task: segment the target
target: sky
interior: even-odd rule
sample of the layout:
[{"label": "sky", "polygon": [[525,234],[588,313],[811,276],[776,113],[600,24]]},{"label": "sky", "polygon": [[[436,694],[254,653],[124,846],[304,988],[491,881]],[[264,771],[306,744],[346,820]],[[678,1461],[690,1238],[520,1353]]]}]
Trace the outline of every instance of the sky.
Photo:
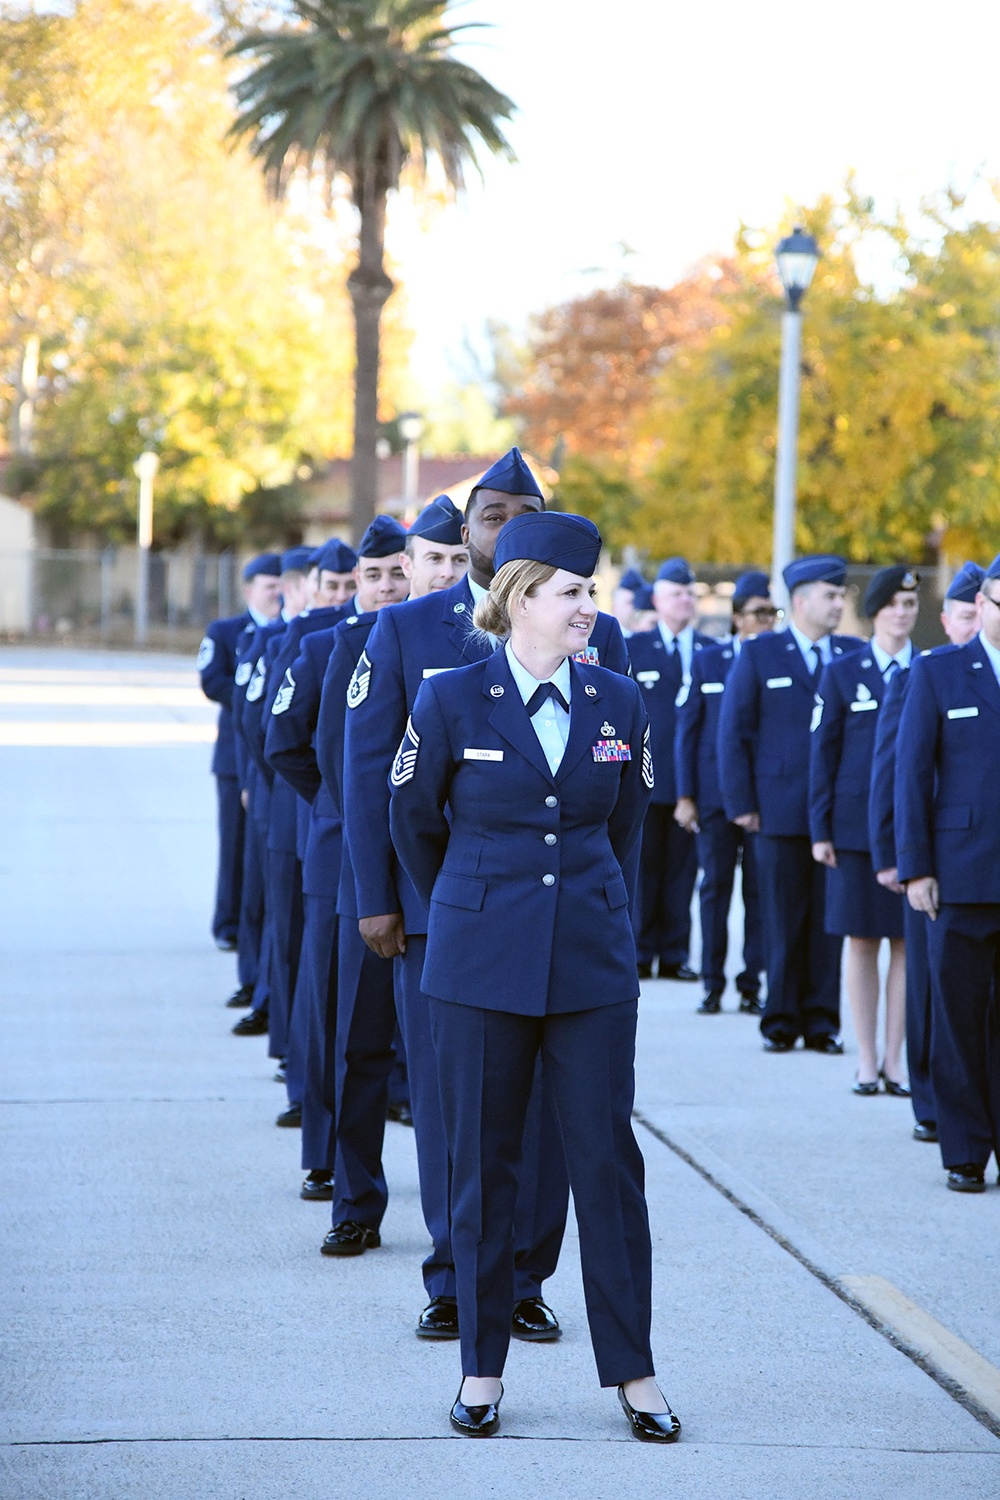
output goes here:
[{"label": "sky", "polygon": [[463,341],[478,343],[487,318],[522,328],[532,312],[615,281],[626,266],[631,279],[668,286],[703,256],[729,248],[741,220],[761,228],[780,224],[789,207],[838,191],[850,169],[881,210],[915,209],[921,198],[952,183],[966,189],[979,173],[1000,180],[1000,117],[996,105],[996,70],[1000,47],[999,1],[841,0],[821,9],[779,0],[766,5],[659,0],[469,0],[453,7],[453,19],[492,23],[463,48],[465,58],[516,102],[519,110],[508,132],[518,158],[517,165],[485,159],[483,185],[473,178],[465,198],[429,217],[400,202],[390,222],[390,248],[405,283],[415,339],[413,376],[430,396],[467,368]]}]

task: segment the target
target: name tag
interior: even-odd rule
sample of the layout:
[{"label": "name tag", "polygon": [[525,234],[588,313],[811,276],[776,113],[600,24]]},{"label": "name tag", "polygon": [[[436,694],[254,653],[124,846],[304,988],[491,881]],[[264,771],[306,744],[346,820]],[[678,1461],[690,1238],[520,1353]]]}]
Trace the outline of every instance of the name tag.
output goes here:
[{"label": "name tag", "polygon": [[642,671],[636,674],[638,681],[647,687],[652,685],[660,680],[660,673],[657,671]]},{"label": "name tag", "polygon": [[455,669],[450,667],[443,667],[441,668],[432,668],[424,669],[422,673],[423,679],[427,679],[439,674],[440,673],[449,671]]},{"label": "name tag", "polygon": [[855,701],[850,704],[850,710],[853,712],[859,712],[872,711],[878,708],[878,701],[870,698],[869,700]]},{"label": "name tag", "polygon": [[601,763],[630,761],[631,757],[630,745],[619,740],[599,740],[592,748],[592,754],[595,762]]},{"label": "name tag", "polygon": [[717,694],[723,692],[725,684],[720,682],[703,682],[701,685],[701,692],[704,694]]},{"label": "name tag", "polygon": [[475,748],[466,748],[463,753],[464,760],[498,762],[504,760],[504,752],[500,750]]},{"label": "name tag", "polygon": [[776,689],[790,687],[794,680],[789,676],[771,678],[767,679],[765,685],[769,689]]},{"label": "name tag", "polygon": [[947,719],[960,719],[977,717],[979,713],[978,707],[969,707],[965,708],[953,709],[947,711]]}]

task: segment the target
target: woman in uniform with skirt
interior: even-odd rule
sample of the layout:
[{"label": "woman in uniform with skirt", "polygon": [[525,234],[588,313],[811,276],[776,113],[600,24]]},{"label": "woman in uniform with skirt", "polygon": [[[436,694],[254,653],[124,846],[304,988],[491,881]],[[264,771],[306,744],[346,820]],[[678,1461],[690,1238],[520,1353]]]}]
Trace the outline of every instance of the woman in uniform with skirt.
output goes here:
[{"label": "woman in uniform with skirt", "polygon": [[[876,572],[865,593],[863,609],[872,622],[873,636],[862,651],[834,660],[823,672],[813,724],[810,764],[810,831],[815,859],[827,866],[826,931],[847,938],[846,984],[858,1047],[858,1068],[854,1093],[869,1096],[884,1092],[900,1097],[910,1097],[902,1075],[902,1051],[905,1038],[905,957],[902,887],[880,884],[872,867],[868,826],[868,798],[878,712],[889,683],[896,672],[908,670],[912,654],[911,634],[917,618],[917,575],[905,566],[891,566]],[[889,940],[890,956],[885,993],[885,1037],[882,1063],[877,1058],[877,1032],[880,986],[878,960],[882,940]]]}]

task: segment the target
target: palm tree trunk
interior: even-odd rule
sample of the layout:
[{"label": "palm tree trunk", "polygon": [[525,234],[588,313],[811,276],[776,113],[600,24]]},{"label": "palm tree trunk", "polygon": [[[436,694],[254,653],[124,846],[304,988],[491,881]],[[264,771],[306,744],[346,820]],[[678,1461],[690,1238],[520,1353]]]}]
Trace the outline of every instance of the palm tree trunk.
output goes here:
[{"label": "palm tree trunk", "polygon": [[355,378],[354,441],[351,475],[351,518],[354,543],[358,543],[376,511],[378,502],[378,462],[377,455],[380,343],[380,321],[382,310],[395,285],[384,269],[384,236],[387,192],[385,188],[367,188],[356,195],[360,214],[359,262],[347,281],[354,312],[356,353]]}]

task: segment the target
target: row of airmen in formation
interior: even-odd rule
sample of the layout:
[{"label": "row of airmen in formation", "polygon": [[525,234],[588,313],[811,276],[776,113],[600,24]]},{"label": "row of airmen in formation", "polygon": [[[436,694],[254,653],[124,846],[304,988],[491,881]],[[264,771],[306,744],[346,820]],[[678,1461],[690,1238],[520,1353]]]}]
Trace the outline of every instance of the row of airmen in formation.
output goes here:
[{"label": "row of airmen in formation", "polygon": [[[840,963],[847,937],[847,985],[859,1047],[855,1092],[907,1094],[900,1057],[905,1035],[917,1139],[939,1141],[950,1188],[981,1192],[989,1159],[1000,1143],[1000,1029],[991,1013],[1000,963],[1000,780],[992,771],[1000,697],[1000,564],[963,566],[948,591],[941,622],[951,643],[912,659],[919,579],[906,566],[880,570],[864,595],[872,640],[835,634],[844,607],[846,567],[838,557],[799,558],[784,572],[790,600],[787,628],[780,631],[766,573],[745,573],[734,587],[732,636],[722,642],[695,630],[696,580],[684,559],[666,560],[650,588],[639,576],[623,576],[612,615],[600,613],[579,660],[636,678],[649,717],[655,783],[643,827],[633,919],[639,978],[698,979],[689,965],[690,911],[699,866],[704,1014],[719,1013],[724,995],[729,907],[739,866],[745,915],[738,1009],[759,1018],[766,1051],[840,1053]],[[279,1124],[302,1125],[303,1198],[332,1200],[332,1226],[321,1247],[327,1256],[357,1255],[378,1244],[388,1195],[381,1161],[386,1112],[415,1126],[422,1209],[430,1238],[419,1337],[459,1336],[450,1232],[449,1163],[424,970],[429,911],[399,863],[390,832],[390,774],[416,752],[403,741],[419,687],[428,677],[487,658],[497,645],[471,622],[491,583],[496,536],[511,518],[545,509],[537,482],[515,448],[474,487],[463,516],[446,496],[429,504],[409,529],[379,515],[354,551],[340,541],[254,558],[244,569],[246,613],[210,625],[198,658],[204,692],[221,706],[213,768],[218,788],[220,857],[213,931],[220,947],[237,949],[239,987],[229,1004],[249,1008],[235,1032],[267,1035],[289,1093]],[[531,1342],[558,1338],[559,1322],[541,1295],[560,1253],[569,1189],[557,1126],[543,1090],[527,1118],[515,1230],[514,1336]],[[876,1054],[879,944],[890,941],[883,1057]],[[490,991],[472,950],[451,956],[466,989]]]}]

